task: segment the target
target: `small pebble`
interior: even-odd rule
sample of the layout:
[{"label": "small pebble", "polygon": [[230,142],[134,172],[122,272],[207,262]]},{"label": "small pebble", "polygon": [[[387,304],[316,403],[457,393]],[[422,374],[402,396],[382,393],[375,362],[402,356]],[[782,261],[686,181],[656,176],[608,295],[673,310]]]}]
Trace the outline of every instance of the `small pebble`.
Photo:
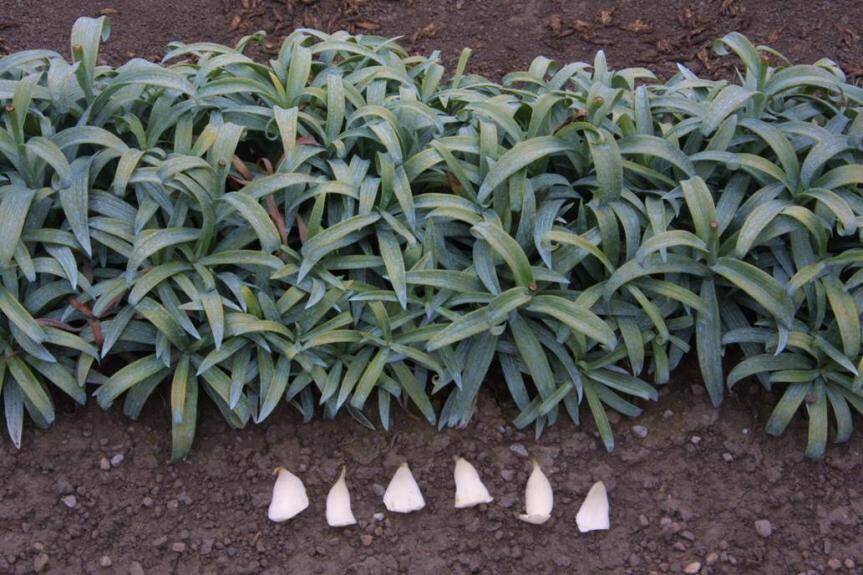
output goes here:
[{"label": "small pebble", "polygon": [[364,534],[362,535],[361,536],[361,541],[362,545],[367,547],[371,545],[373,541],[373,536],[369,534]]},{"label": "small pebble", "polygon": [[729,554],[728,557],[728,562],[732,565],[737,565],[738,561],[737,560],[734,556]]},{"label": "small pebble", "polygon": [[110,462],[107,458],[103,457],[100,460],[100,469],[104,471],[106,471],[110,470],[111,466]]},{"label": "small pebble", "polygon": [[103,555],[100,559],[99,561],[99,565],[103,568],[107,568],[112,566],[112,561],[108,555]]},{"label": "small pebble", "polygon": [[772,535],[773,527],[770,521],[765,519],[762,519],[755,521],[755,529],[759,536],[766,538],[770,537]]},{"label": "small pebble", "polygon": [[63,495],[68,494],[74,492],[74,488],[67,480],[63,479],[59,479],[55,484],[55,492],[59,495]]},{"label": "small pebble", "polygon": [[697,561],[693,561],[684,567],[684,572],[688,575],[696,575],[701,569],[701,563]]},{"label": "small pebble", "polygon": [[699,436],[695,435],[693,436],[692,436],[690,440],[693,445],[699,445],[703,439]]},{"label": "small pebble", "polygon": [[33,567],[34,571],[38,573],[43,571],[47,566],[49,562],[49,556],[44,553],[39,553],[34,559],[33,563]]},{"label": "small pebble", "polygon": [[728,463],[732,462],[734,459],[732,454],[727,452],[724,452],[722,456],[724,461]]},{"label": "small pebble", "polygon": [[116,467],[123,463],[125,457],[122,453],[118,453],[111,458],[110,462],[111,466]]},{"label": "small pebble", "polygon": [[510,446],[510,450],[514,453],[522,457],[527,458],[529,455],[527,449],[521,443],[517,443]]},{"label": "small pebble", "polygon": [[673,522],[672,519],[666,516],[667,517],[662,517],[660,520],[660,527],[664,529],[669,528],[671,527]]},{"label": "small pebble", "polygon": [[373,519],[376,521],[383,521],[384,519],[384,515],[382,512],[378,512],[373,515]]},{"label": "small pebble", "polygon": [[640,438],[645,438],[648,434],[648,428],[642,425],[636,425],[631,428],[634,435]]},{"label": "small pebble", "polygon": [[61,498],[62,503],[67,507],[71,509],[75,508],[77,504],[77,498],[73,495],[67,495]]},{"label": "small pebble", "polygon": [[719,554],[715,552],[710,552],[706,557],[706,564],[711,565],[715,563],[719,560]]},{"label": "small pebble", "polygon": [[171,547],[172,551],[176,552],[177,553],[181,553],[185,552],[186,548],[186,544],[182,542],[174,542]]},{"label": "small pebble", "polygon": [[203,555],[207,555],[212,552],[213,547],[215,543],[214,539],[209,538],[205,538],[202,543],[200,549],[200,553]]}]

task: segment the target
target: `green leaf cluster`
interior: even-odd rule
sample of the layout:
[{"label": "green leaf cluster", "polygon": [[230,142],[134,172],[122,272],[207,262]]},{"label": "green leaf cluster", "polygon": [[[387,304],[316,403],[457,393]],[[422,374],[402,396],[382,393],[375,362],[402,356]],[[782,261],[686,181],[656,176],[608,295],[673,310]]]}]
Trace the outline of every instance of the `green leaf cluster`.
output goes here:
[{"label": "green leaf cluster", "polygon": [[[391,39],[301,29],[286,37],[276,58],[260,64],[243,53],[263,36],[247,36],[233,48],[208,43],[172,45],[160,64],[134,59],[117,68],[99,64],[99,47],[110,31],[106,19],[81,18],[72,29],[72,62],[48,50],[17,52],[0,60],[0,388],[9,435],[19,445],[25,412],[40,427],[52,423],[54,387],[83,404],[88,383],[103,408],[119,400],[132,418],[161,385],[171,400],[174,458],[183,458],[193,443],[199,399],[207,395],[234,428],[265,420],[282,401],[291,404],[307,419],[346,411],[364,425],[390,426],[393,401],[441,427],[467,425],[491,365],[498,365],[518,412],[513,424],[540,432],[562,416],[591,415],[608,450],[615,444],[607,410],[638,416],[642,400],[652,400],[686,353],[694,349],[709,396],[718,406],[729,386],[750,375],[782,394],[767,428],[780,434],[801,408],[809,415],[809,456],[823,454],[832,412],[838,442],[852,431],[852,410],[863,411],[860,309],[863,304],[863,93],[828,59],[811,65],[769,64],[778,54],[731,33],[716,43],[719,53],[734,52],[745,65],[735,82],[701,79],[685,68],[663,84],[645,69],[609,70],[601,51],[592,64],[559,65],[543,57],[498,83],[467,73],[468,50],[448,78],[437,57],[410,56]],[[733,346],[741,360],[730,366],[725,351]]]}]

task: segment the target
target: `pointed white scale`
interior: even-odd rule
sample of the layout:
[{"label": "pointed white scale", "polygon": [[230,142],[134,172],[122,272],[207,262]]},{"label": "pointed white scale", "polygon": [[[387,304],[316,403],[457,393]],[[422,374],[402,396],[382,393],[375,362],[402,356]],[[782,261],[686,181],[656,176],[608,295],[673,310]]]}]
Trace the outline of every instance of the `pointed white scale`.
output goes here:
[{"label": "pointed white scale", "polygon": [[603,482],[599,481],[591,487],[577,514],[576,520],[579,531],[583,533],[596,530],[608,530],[610,525],[609,514],[609,504],[606,489]]},{"label": "pointed white scale", "polygon": [[305,488],[301,480],[289,471],[279,466],[274,472],[278,475],[274,485],[271,502],[268,511],[268,518],[275,522],[282,522],[292,518],[307,508],[309,503]]},{"label": "pointed white scale", "polygon": [[390,482],[383,497],[383,501],[387,509],[392,512],[403,513],[409,513],[424,508],[425,502],[419,487],[414,478],[407,463],[403,463],[395,473]]},{"label": "pointed white scale", "polygon": [[326,518],[327,522],[330,527],[343,527],[353,525],[357,523],[354,515],[352,512],[350,494],[345,479],[346,469],[343,465],[339,478],[329,491],[326,502]]},{"label": "pointed white scale", "polygon": [[534,524],[541,524],[546,522],[550,518],[553,507],[553,491],[550,483],[538,464],[534,459],[533,464],[533,469],[526,486],[525,499],[525,507],[526,513],[518,516],[519,520]]},{"label": "pointed white scale", "polygon": [[490,503],[493,499],[485,486],[482,482],[478,473],[474,466],[462,457],[458,457],[455,463],[454,474],[454,479],[456,487],[455,502],[455,508],[466,508],[485,503]]}]

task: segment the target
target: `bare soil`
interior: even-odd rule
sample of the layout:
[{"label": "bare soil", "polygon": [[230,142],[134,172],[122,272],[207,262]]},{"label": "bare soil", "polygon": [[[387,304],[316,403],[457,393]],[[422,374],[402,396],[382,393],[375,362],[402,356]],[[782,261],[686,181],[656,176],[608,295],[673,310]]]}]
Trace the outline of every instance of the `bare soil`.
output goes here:
[{"label": "bare soil", "polygon": [[39,47],[68,52],[70,27],[79,15],[109,15],[114,33],[103,54],[114,63],[134,56],[158,59],[169,41],[214,41],[231,44],[243,35],[264,29],[270,36],[270,49],[277,49],[280,37],[299,27],[312,27],[327,31],[346,29],[352,32],[402,37],[403,45],[422,54],[440,49],[446,63],[453,63],[464,46],[474,49],[472,70],[495,77],[527,66],[534,57],[543,55],[563,61],[591,60],[596,50],[604,49],[612,66],[646,66],[665,77],[675,72],[678,61],[700,74],[723,73],[732,63],[711,54],[710,43],[730,31],[742,32],[755,42],[769,44],[793,61],[809,63],[826,56],[838,62],[853,79],[863,74],[862,2],[858,0],[623,0],[615,1],[555,0],[145,0],[3,0],[0,15],[0,50],[12,51]]},{"label": "bare soil", "polygon": [[[477,415],[467,429],[438,432],[401,410],[392,431],[369,431],[347,417],[304,424],[286,405],[261,426],[233,432],[204,401],[195,449],[187,461],[171,466],[168,397],[155,396],[136,423],[91,404],[83,409],[59,399],[58,420],[49,431],[26,429],[22,451],[0,439],[0,573],[461,573],[717,573],[863,573],[863,459],[860,433],[847,445],[831,447],[824,461],[804,460],[805,422],[799,419],[783,438],[769,438],[762,429],[774,399],[754,385],[739,387],[719,410],[711,408],[691,361],[637,421],[617,420],[617,449],[607,455],[590,422],[579,428],[565,421],[546,431],[539,441],[509,426],[513,414],[497,381],[481,394]],[[71,24],[79,15],[109,14],[115,31],[103,54],[113,63],[135,56],[158,58],[169,40],[230,42],[260,28],[271,32],[271,48],[297,25],[404,36],[403,44],[423,54],[438,48],[450,64],[464,45],[474,48],[473,69],[495,77],[527,65],[539,53],[562,60],[588,60],[603,48],[614,66],[646,66],[668,76],[678,61],[702,74],[728,74],[729,62],[712,56],[710,41],[733,29],[776,47],[793,60],[811,62],[825,56],[838,61],[853,78],[863,74],[863,1],[654,1],[454,0],[439,1],[337,0],[146,0],[1,0],[0,5],[0,52],[40,47],[66,51]],[[304,479],[312,506],[292,522],[276,525],[266,519],[274,466],[285,465]],[[409,460],[429,505],[420,513],[376,519],[384,486],[402,460]],[[523,524],[512,516],[522,508],[530,458],[538,458],[556,489],[553,520],[540,527]],[[453,510],[452,458],[462,453],[476,464],[496,501],[473,510]],[[346,465],[359,527],[328,530],[323,517],[325,494],[342,464]],[[579,535],[574,516],[591,483],[604,480],[612,503],[610,531]],[[646,438],[632,431],[633,424],[647,428]]]},{"label": "bare soil", "polygon": [[[268,424],[238,432],[228,429],[214,409],[204,408],[196,447],[187,462],[168,465],[170,426],[167,396],[150,403],[139,422],[130,422],[119,413],[65,405],[50,431],[27,431],[21,452],[0,441],[0,573],[31,573],[37,565],[49,573],[145,573],[430,573],[678,573],[698,561],[703,573],[819,573],[836,569],[859,574],[863,556],[863,490],[859,482],[863,442],[857,434],[850,444],[833,447],[823,462],[804,460],[805,421],[777,440],[763,434],[766,414],[755,408],[768,400],[752,385],[744,396],[733,395],[719,411],[712,408],[690,368],[638,421],[617,421],[617,449],[610,455],[603,450],[591,424],[579,429],[565,422],[548,429],[539,441],[507,424],[513,415],[493,390],[482,395],[477,416],[467,429],[438,432],[401,411],[391,432],[365,430],[348,417],[305,424],[287,405],[271,417]],[[273,524],[265,517],[273,482],[272,469],[284,464],[304,479],[312,503],[309,509],[287,524]],[[387,514],[379,521],[372,515],[385,511],[380,497],[389,478],[403,460],[408,460],[429,504],[425,510],[409,515]],[[539,460],[555,488],[554,517],[542,527],[521,523],[513,515],[523,509],[523,491],[533,457]],[[476,464],[496,501],[471,510],[453,510],[452,460],[461,453]],[[358,527],[336,530],[325,527],[324,499],[342,464],[347,465]],[[611,502],[611,530],[579,535],[574,516],[591,483],[605,481]],[[770,536],[758,535],[756,521],[770,521]],[[641,439],[631,429],[634,423],[648,428]]]}]

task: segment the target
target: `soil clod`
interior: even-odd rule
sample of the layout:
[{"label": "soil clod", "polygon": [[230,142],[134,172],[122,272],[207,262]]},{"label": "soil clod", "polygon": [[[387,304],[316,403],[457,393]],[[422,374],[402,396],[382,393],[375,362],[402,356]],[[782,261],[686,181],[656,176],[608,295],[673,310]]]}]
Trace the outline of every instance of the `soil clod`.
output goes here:
[{"label": "soil clod", "polygon": [[756,521],[755,522],[755,529],[758,535],[763,538],[767,538],[771,536],[773,532],[773,527],[770,521],[766,519],[761,519]]}]

